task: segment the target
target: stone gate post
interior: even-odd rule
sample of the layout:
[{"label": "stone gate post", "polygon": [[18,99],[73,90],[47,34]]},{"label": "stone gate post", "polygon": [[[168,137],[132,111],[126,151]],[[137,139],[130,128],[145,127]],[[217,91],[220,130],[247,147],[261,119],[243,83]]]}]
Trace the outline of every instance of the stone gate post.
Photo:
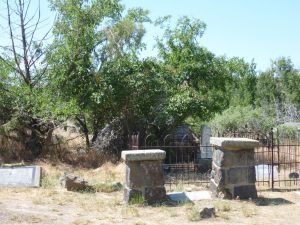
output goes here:
[{"label": "stone gate post", "polygon": [[211,137],[210,143],[215,146],[213,153],[213,157],[211,179],[211,187],[212,193],[214,197],[233,198],[239,197],[241,199],[257,198],[257,193],[255,184],[256,178],[255,170],[254,149],[256,147],[260,144],[258,141],[246,138],[223,138]]},{"label": "stone gate post", "polygon": [[130,150],[126,151],[122,151],[122,158],[125,162],[126,166],[126,180],[124,190],[124,199],[126,203],[128,203],[137,196],[142,196],[147,203],[153,203],[161,201],[166,200],[166,191],[164,185],[163,162],[166,156],[166,152],[162,150]]}]

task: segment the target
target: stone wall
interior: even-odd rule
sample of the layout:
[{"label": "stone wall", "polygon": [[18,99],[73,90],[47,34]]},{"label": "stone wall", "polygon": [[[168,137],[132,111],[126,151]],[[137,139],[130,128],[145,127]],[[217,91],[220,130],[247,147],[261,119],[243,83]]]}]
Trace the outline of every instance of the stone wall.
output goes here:
[{"label": "stone wall", "polygon": [[257,193],[255,185],[256,178],[255,173],[254,148],[258,146],[259,142],[251,139],[243,138],[219,138],[211,137],[211,144],[215,146],[213,153],[211,188],[214,197],[230,198],[238,198],[242,199],[255,198],[257,197]]},{"label": "stone wall", "polygon": [[126,166],[125,170],[126,176],[126,180],[124,190],[124,199],[126,203],[129,203],[135,199],[141,196],[146,202],[150,204],[166,200],[166,191],[164,185],[163,162],[166,155],[165,151],[159,150],[130,150],[128,151],[122,151],[122,158],[125,162]]}]

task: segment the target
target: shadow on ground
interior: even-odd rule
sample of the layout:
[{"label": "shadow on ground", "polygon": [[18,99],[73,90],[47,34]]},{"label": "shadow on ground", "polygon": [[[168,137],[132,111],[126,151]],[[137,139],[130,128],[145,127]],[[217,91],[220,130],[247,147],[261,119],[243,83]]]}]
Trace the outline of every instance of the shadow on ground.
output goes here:
[{"label": "shadow on ground", "polygon": [[254,203],[258,206],[264,206],[281,205],[287,205],[294,204],[294,203],[285,199],[281,198],[270,198],[260,197],[256,199],[255,198]]}]

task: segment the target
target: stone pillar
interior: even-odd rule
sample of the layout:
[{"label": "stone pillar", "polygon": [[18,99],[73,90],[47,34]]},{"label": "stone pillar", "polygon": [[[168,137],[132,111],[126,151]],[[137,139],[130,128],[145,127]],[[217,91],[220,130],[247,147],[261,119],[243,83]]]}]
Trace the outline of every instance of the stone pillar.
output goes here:
[{"label": "stone pillar", "polygon": [[242,199],[257,198],[257,193],[255,184],[256,178],[255,172],[254,149],[256,147],[260,144],[258,141],[246,138],[221,138],[211,137],[210,143],[215,146],[213,153],[213,157],[211,179],[211,188],[213,196],[216,197],[228,198],[228,199],[240,197],[238,198]]},{"label": "stone pillar", "polygon": [[125,162],[126,166],[126,181],[124,189],[124,199],[126,203],[128,203],[137,196],[142,196],[146,202],[150,204],[161,201],[166,200],[166,191],[164,185],[163,162],[166,156],[166,152],[162,150],[131,150],[127,151],[122,151],[122,158]]}]

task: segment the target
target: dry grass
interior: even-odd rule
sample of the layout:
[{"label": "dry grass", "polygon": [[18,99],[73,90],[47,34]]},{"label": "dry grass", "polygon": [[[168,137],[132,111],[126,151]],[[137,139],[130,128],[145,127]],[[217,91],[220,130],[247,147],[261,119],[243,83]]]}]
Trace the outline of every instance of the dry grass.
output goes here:
[{"label": "dry grass", "polygon": [[34,215],[18,214],[19,215],[15,215],[11,216],[10,220],[15,223],[20,224],[24,223],[33,224],[41,224],[44,220],[48,219],[46,217]]},{"label": "dry grass", "polygon": [[193,207],[187,210],[187,217],[189,221],[199,221],[201,219],[200,216],[199,210],[195,207]]},{"label": "dry grass", "polygon": [[[0,189],[1,208],[0,217],[1,224],[40,224],[44,225],[85,224],[126,224],[130,225],[135,224],[156,224],[196,224],[199,219],[199,209],[209,205],[215,206],[216,210],[216,218],[201,220],[200,224],[214,224],[218,225],[233,224],[248,224],[252,225],[265,224],[269,225],[280,224],[295,224],[295,221],[300,221],[300,197],[291,192],[261,192],[259,201],[255,202],[251,201],[229,200],[212,200],[198,201],[193,203],[189,202],[175,205],[148,206],[137,201],[142,204],[125,205],[123,202],[123,191],[119,191],[108,193],[101,192],[91,193],[85,193],[69,192],[59,187],[58,178],[65,171],[69,171],[81,176],[87,180],[94,180],[94,182],[124,181],[124,164],[115,165],[108,163],[102,167],[92,170],[82,169],[62,164],[51,165],[44,162],[39,163],[43,168],[43,172],[46,177],[42,188],[36,189],[28,189],[22,188],[14,189],[4,188]],[[190,187],[183,186],[185,190]]]},{"label": "dry grass", "polygon": [[223,200],[218,200],[220,201],[215,201],[214,204],[215,208],[219,211],[224,212],[229,212],[231,209],[231,205],[229,201]]},{"label": "dry grass", "polygon": [[[117,162],[117,157],[113,155],[95,151],[87,151],[85,143],[85,138],[79,133],[73,133],[69,131],[66,131],[60,127],[54,130],[51,140],[48,144],[43,145],[42,149],[38,149],[36,150],[41,151],[38,157],[49,161],[53,163],[58,163],[63,162],[78,167],[93,168],[97,168],[109,161],[114,163]],[[21,133],[13,131],[6,135],[0,135],[0,164],[5,163],[3,162],[10,163],[18,162],[24,159],[28,161],[36,160],[36,156],[32,153],[33,149],[29,148],[26,144],[28,138],[24,137],[24,134],[28,133],[29,137],[31,131],[24,128]]]},{"label": "dry grass", "polygon": [[245,217],[251,217],[257,214],[257,208],[247,204],[243,204],[242,207],[242,212]]},{"label": "dry grass", "polygon": [[116,181],[124,181],[124,164],[120,163],[116,165],[109,162],[105,163],[101,167],[94,169],[88,169],[80,167],[76,167],[66,164],[59,163],[51,164],[44,162],[37,162],[36,164],[42,166],[42,172],[43,176],[42,181],[42,187],[47,189],[51,189],[59,187],[59,177],[63,175],[65,172],[69,172],[81,177],[86,180],[93,184],[110,183]]}]

